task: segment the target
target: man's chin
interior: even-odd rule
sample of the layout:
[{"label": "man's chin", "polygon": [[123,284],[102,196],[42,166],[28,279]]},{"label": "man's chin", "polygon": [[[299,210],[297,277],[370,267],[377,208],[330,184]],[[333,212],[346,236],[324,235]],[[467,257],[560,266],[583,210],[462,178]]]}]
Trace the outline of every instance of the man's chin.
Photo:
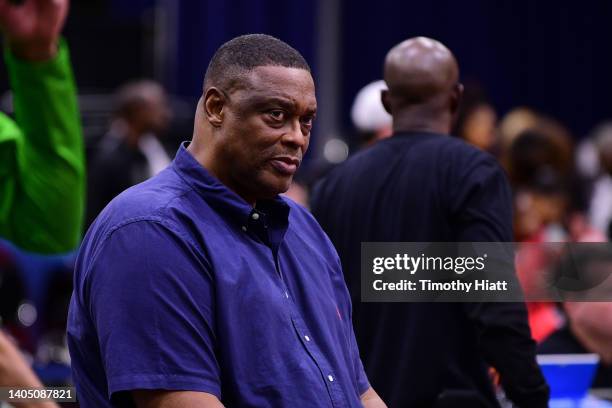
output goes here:
[{"label": "man's chin", "polygon": [[260,183],[260,190],[262,198],[267,199],[271,199],[275,197],[280,194],[287,192],[290,188],[293,177],[286,177],[280,178],[275,176],[273,180],[266,180],[262,183]]}]

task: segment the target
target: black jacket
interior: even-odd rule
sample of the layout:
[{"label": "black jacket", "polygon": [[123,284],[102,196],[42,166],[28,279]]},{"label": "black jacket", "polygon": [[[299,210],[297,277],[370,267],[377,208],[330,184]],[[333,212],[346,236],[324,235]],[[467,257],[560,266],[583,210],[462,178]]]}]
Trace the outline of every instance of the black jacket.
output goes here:
[{"label": "black jacket", "polygon": [[313,191],[312,211],[338,250],[353,302],[353,320],[363,362],[372,385],[390,407],[498,407],[488,370],[489,365],[499,371],[506,395],[519,407],[547,407],[548,388],[535,360],[535,343],[530,337],[525,306],[521,303],[360,303],[360,243],[368,241],[427,242],[512,242],[512,199],[506,177],[494,158],[454,138],[442,134],[408,133],[394,136],[360,152],[332,171]]}]

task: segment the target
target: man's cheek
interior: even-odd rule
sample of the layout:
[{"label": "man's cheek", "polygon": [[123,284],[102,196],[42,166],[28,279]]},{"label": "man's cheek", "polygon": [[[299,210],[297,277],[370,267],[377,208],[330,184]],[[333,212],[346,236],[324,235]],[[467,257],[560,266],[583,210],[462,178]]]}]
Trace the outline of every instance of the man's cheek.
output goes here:
[{"label": "man's cheek", "polygon": [[308,150],[310,142],[310,136],[306,137],[304,145],[302,149],[302,152],[303,156],[305,155]]}]

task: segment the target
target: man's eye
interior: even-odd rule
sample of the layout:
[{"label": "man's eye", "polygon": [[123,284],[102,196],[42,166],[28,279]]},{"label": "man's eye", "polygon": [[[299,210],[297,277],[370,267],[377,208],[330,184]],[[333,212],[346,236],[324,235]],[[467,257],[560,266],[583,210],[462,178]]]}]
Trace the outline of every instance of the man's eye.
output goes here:
[{"label": "man's eye", "polygon": [[269,117],[275,121],[281,121],[284,119],[285,115],[284,111],[280,110],[272,110],[267,113]]},{"label": "man's eye", "polygon": [[310,127],[311,126],[312,126],[314,118],[313,116],[306,116],[308,117],[304,117],[300,120],[302,125]]}]

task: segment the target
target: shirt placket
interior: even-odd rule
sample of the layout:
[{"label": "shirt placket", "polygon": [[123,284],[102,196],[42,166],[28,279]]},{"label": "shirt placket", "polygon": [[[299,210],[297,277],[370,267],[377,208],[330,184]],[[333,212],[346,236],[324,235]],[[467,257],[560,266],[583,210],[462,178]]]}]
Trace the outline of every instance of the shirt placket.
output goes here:
[{"label": "shirt placket", "polygon": [[[286,303],[287,302],[293,327],[302,345],[319,370],[329,396],[332,407],[337,408],[344,408],[349,406],[344,396],[344,393],[335,372],[325,358],[316,343],[316,338],[311,334],[302,318],[286,284],[280,264],[278,252],[271,249],[277,276],[279,280],[280,287],[283,292]],[[265,215],[255,210],[253,210],[249,216],[249,222],[253,227],[256,223],[259,228],[268,229]],[[244,226],[243,231],[247,232],[248,228]]]},{"label": "shirt placket", "polygon": [[335,372],[324,357],[317,345],[317,339],[307,327],[300,315],[297,307],[285,284],[279,262],[278,257],[276,257],[275,262],[278,273],[285,292],[285,297],[288,304],[291,316],[291,320],[295,331],[307,353],[312,359],[319,371],[325,384],[327,390],[333,407],[338,408],[348,407],[343,391]]}]

